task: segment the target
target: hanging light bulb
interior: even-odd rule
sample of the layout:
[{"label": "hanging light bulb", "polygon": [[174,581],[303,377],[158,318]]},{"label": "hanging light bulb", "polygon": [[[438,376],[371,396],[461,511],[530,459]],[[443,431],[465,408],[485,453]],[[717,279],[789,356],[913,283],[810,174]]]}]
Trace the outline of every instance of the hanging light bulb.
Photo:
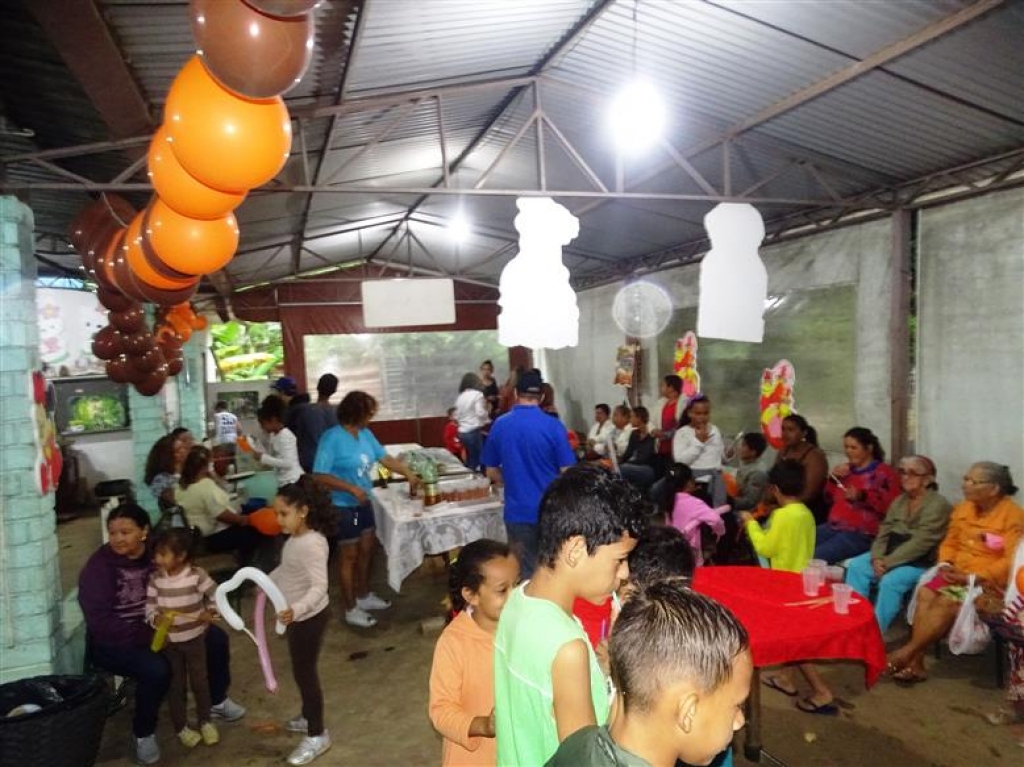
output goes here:
[{"label": "hanging light bulb", "polygon": [[471,233],[470,224],[463,211],[459,210],[449,222],[447,228],[451,239],[457,244],[464,243],[469,237]]},{"label": "hanging light bulb", "polygon": [[626,85],[616,96],[611,103],[609,110],[609,122],[613,138],[619,151],[624,154],[636,154],[648,148],[661,138],[664,132],[666,121],[666,110],[664,102],[659,93],[649,81],[638,79]]}]

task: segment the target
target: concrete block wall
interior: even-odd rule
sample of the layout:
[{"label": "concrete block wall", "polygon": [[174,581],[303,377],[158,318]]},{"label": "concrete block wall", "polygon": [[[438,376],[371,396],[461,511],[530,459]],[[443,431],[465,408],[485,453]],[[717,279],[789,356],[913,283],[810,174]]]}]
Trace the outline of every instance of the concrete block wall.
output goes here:
[{"label": "concrete block wall", "polygon": [[61,595],[53,494],[39,495],[34,477],[34,425],[30,418],[29,372],[40,367],[35,306],[37,266],[33,254],[33,212],[14,197],[0,196],[0,673],[0,682],[62,670],[60,660],[65,642],[61,622]]}]

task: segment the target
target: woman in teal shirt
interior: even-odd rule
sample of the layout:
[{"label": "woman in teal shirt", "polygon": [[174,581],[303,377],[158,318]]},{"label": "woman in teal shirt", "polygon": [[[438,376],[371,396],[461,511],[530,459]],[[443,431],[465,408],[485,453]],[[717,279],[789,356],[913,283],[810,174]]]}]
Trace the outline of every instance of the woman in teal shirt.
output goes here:
[{"label": "woman in teal shirt", "polygon": [[378,461],[392,472],[408,477],[411,488],[419,484],[419,479],[406,464],[388,455],[368,427],[377,411],[377,403],[374,397],[362,391],[351,391],[344,397],[337,410],[339,425],[325,431],[319,441],[313,469],[314,478],[331,492],[332,502],[338,514],[337,536],[340,552],[340,575],[346,622],[351,625],[368,628],[378,623],[369,611],[387,609],[391,604],[369,590],[369,577],[374,549],[375,518],[369,495],[373,487],[373,467]]}]

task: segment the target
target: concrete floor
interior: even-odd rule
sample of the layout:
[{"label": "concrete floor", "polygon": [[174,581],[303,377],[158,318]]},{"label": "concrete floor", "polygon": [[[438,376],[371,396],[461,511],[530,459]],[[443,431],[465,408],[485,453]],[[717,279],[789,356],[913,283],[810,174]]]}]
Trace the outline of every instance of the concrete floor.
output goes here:
[{"label": "concrete floor", "polygon": [[[764,742],[767,751],[784,765],[834,767],[901,767],[1024,766],[1024,753],[1007,728],[990,727],[981,715],[1001,705],[1002,695],[994,684],[994,656],[991,649],[983,656],[955,658],[945,650],[941,659],[930,663],[931,680],[910,690],[883,681],[868,693],[863,688],[863,671],[858,665],[838,663],[823,665],[824,674],[844,703],[840,717],[818,717],[795,711],[792,700],[766,688],[763,694]],[[446,579],[440,560],[429,561],[406,581],[401,595],[392,595],[384,583],[384,556],[380,550],[375,565],[375,589],[395,602],[375,629],[357,630],[335,621],[328,632],[320,667],[326,698],[326,720],[336,745],[317,764],[346,767],[439,764],[440,742],[427,720],[427,683],[435,635],[422,635],[420,621],[440,614]],[[175,739],[165,718],[158,733],[165,766],[231,767],[280,765],[299,737],[282,732],[279,723],[300,710],[283,641],[270,641],[280,691],[271,695],[264,686],[254,646],[243,634],[233,635],[232,696],[250,710],[239,723],[221,725],[221,744],[187,751]],[[64,587],[74,586],[79,568],[100,541],[98,521],[94,514],[58,526]],[[130,766],[130,706],[108,719],[98,765],[110,767]],[[242,614],[251,622],[252,598],[244,603]],[[334,615],[338,615],[336,586],[332,585]],[[736,765],[751,764],[737,754]],[[898,629],[893,640],[903,639]]]}]

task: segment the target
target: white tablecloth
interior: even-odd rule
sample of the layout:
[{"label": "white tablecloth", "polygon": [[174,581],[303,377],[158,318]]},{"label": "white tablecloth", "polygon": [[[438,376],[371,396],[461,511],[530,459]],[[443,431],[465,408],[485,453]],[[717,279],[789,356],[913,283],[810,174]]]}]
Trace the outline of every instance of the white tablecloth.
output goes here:
[{"label": "white tablecloth", "polygon": [[402,482],[385,488],[375,488],[371,497],[376,517],[376,532],[387,554],[388,584],[395,592],[399,592],[403,580],[420,566],[425,556],[441,554],[482,538],[489,538],[506,541],[506,534],[503,521],[503,503],[496,499],[473,503],[467,502],[438,504],[423,511],[422,502],[408,499],[408,486]]}]

